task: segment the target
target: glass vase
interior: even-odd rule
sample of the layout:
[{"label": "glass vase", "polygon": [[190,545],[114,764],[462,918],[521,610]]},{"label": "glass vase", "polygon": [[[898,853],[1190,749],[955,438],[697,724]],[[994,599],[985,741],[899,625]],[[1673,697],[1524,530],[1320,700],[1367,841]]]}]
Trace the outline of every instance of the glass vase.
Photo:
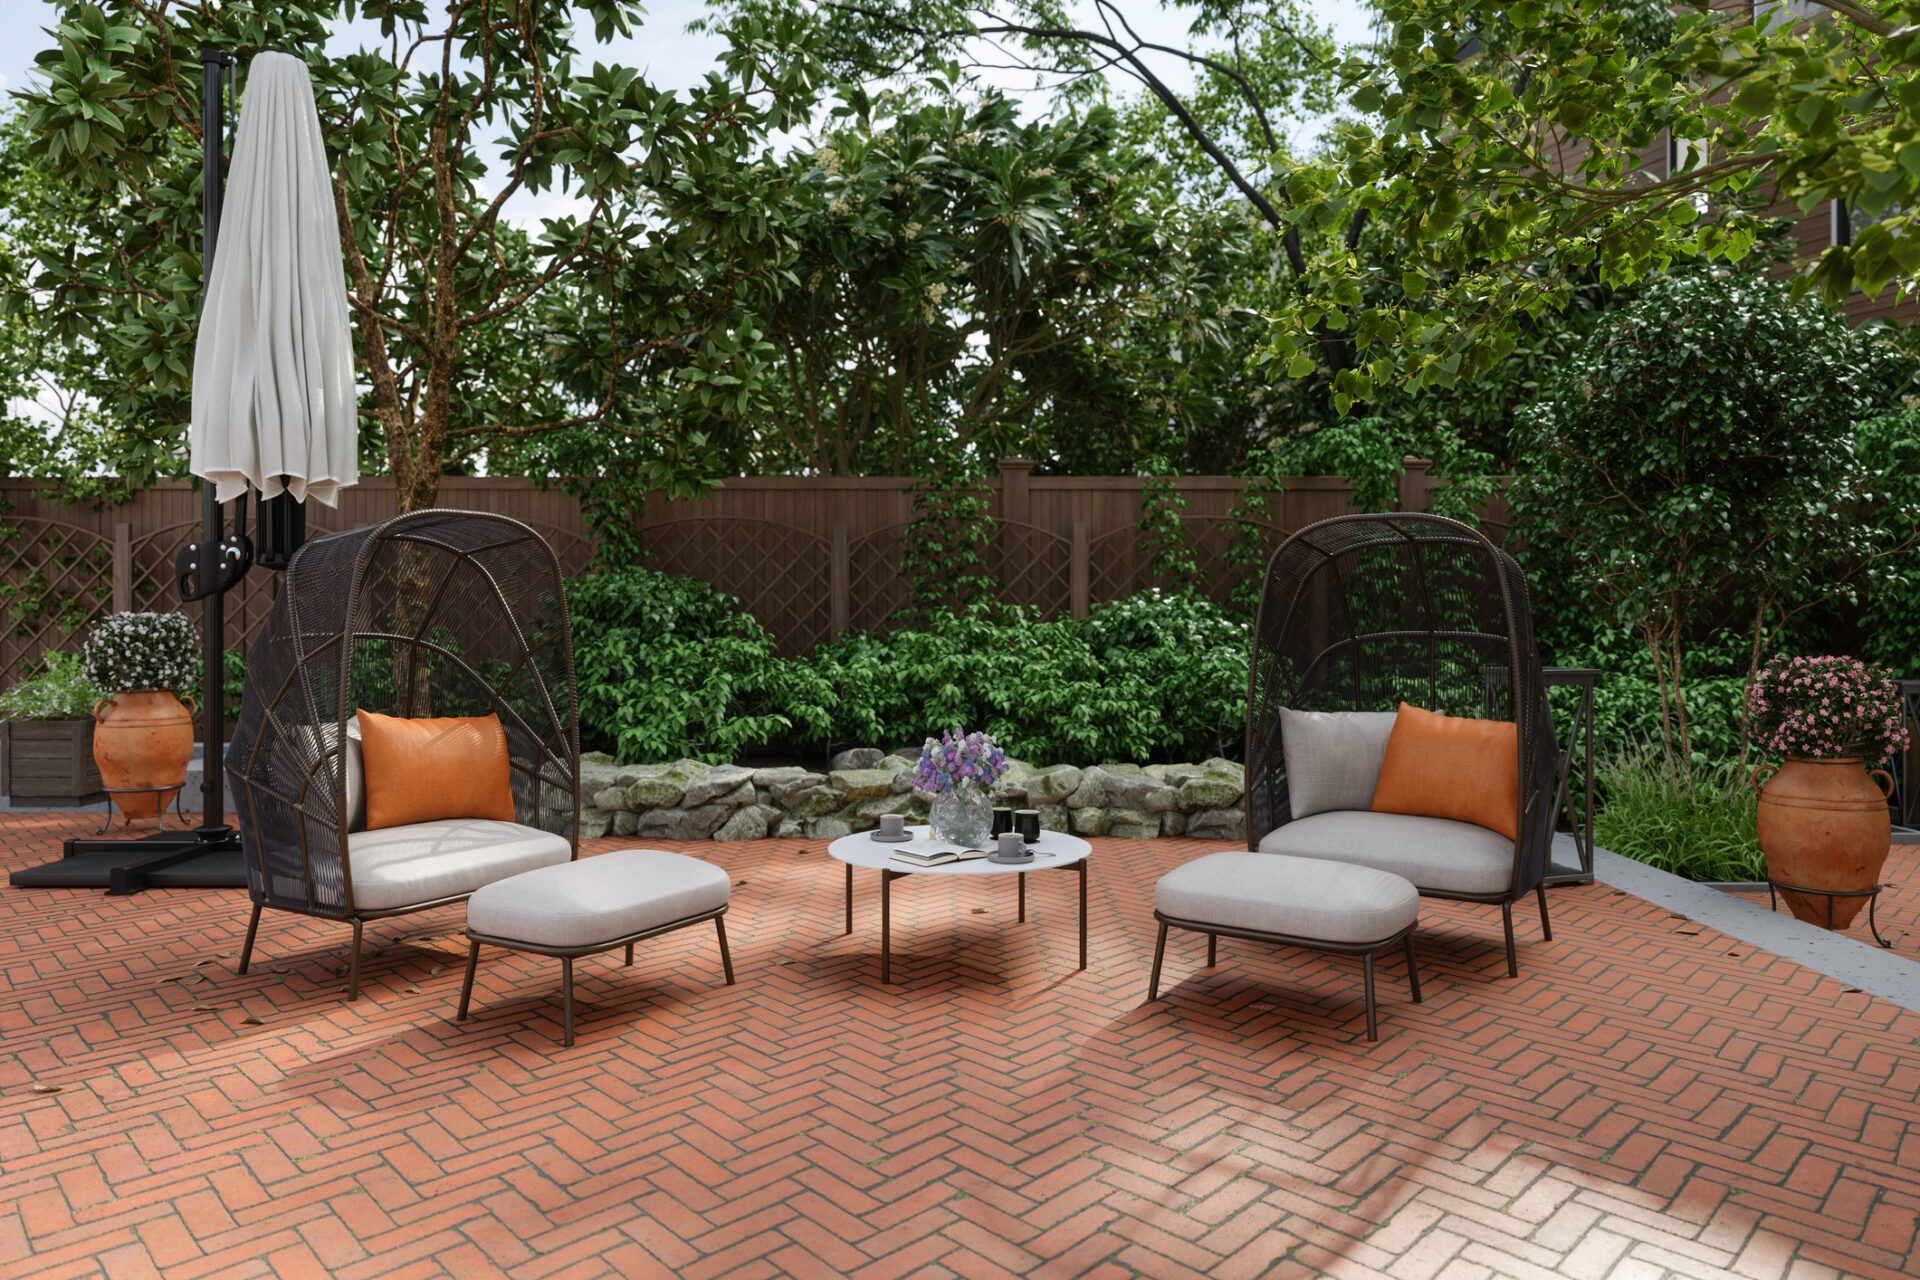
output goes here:
[{"label": "glass vase", "polygon": [[991,793],[983,787],[962,784],[936,796],[930,808],[930,826],[933,839],[973,848],[987,848],[993,807]]}]

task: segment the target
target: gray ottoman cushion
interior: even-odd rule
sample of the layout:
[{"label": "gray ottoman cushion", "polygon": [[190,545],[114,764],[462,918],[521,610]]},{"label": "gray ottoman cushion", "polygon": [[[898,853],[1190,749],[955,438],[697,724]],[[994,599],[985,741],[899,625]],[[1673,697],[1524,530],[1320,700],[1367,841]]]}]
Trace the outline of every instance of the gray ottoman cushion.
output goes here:
[{"label": "gray ottoman cushion", "polygon": [[557,949],[586,947],[639,933],[723,907],[730,901],[730,879],[723,869],[695,858],[659,850],[628,850],[544,868],[490,884],[468,899],[468,929],[481,935]]},{"label": "gray ottoman cushion", "polygon": [[1354,944],[1384,941],[1412,925],[1418,917],[1418,892],[1399,876],[1365,867],[1234,850],[1202,857],[1162,876],[1156,888],[1156,908],[1162,915],[1186,921],[1329,942]]},{"label": "gray ottoman cushion", "polygon": [[1505,891],[1512,882],[1515,857],[1514,841],[1489,829],[1455,820],[1398,814],[1341,811],[1323,813],[1285,823],[1259,840],[1261,853],[1330,860],[1393,873],[1428,891],[1493,895]]},{"label": "gray ottoman cushion", "polygon": [[1297,818],[1332,810],[1370,810],[1390,737],[1397,718],[1397,712],[1312,712],[1281,708],[1280,715],[1290,814]]}]

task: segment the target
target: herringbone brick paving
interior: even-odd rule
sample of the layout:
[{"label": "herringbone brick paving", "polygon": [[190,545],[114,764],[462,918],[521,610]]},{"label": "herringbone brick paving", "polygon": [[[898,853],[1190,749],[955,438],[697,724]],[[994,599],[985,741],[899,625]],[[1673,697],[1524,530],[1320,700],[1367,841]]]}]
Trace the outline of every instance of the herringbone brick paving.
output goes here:
[{"label": "herringbone brick paving", "polygon": [[[1383,964],[1381,1042],[1365,1041],[1356,962],[1223,940],[1219,968],[1203,970],[1204,941],[1174,935],[1163,1004],[1143,1004],[1157,875],[1217,844],[1096,841],[1089,971],[1074,973],[1073,877],[1034,875],[1025,927],[1004,881],[896,884],[896,987],[878,982],[876,885],[861,876],[853,936],[841,936],[841,869],[816,841],[685,846],[733,874],[736,987],[722,986],[711,932],[690,930],[644,943],[631,971],[610,957],[580,962],[580,1044],[560,1049],[555,962],[495,952],[484,956],[470,1022],[452,1023],[464,949],[458,908],[375,924],[364,999],[341,1001],[345,926],[269,914],[250,976],[231,972],[247,918],[241,892],[0,892],[0,1275],[136,1277],[1045,1276],[1786,1277],[1910,1276],[1920,1202],[1920,1018],[1602,886],[1556,891],[1553,944],[1523,912],[1522,978],[1504,980],[1496,911],[1429,901],[1417,936],[1427,1003],[1408,1005],[1400,964]],[[46,859],[85,818],[0,816],[0,871]]]},{"label": "herringbone brick paving", "polygon": [[[1875,915],[1881,936],[1900,954],[1909,958],[1920,957],[1920,844],[1896,844],[1891,847],[1888,861],[1882,873],[1883,892],[1875,906]],[[1872,943],[1867,911],[1863,909],[1846,934],[1865,942]],[[1763,906],[1768,904],[1769,894],[1763,889],[1735,891],[1736,896]],[[1776,909],[1783,914],[1789,912],[1786,903],[1780,902]]]}]

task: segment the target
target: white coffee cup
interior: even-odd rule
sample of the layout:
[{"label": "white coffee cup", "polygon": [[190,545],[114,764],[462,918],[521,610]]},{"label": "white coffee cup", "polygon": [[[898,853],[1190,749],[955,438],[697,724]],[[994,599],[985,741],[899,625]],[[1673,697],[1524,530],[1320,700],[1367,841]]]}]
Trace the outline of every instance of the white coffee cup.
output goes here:
[{"label": "white coffee cup", "polygon": [[1025,841],[1018,832],[1004,832],[997,837],[997,855],[1004,859],[1023,859],[1029,855]]}]

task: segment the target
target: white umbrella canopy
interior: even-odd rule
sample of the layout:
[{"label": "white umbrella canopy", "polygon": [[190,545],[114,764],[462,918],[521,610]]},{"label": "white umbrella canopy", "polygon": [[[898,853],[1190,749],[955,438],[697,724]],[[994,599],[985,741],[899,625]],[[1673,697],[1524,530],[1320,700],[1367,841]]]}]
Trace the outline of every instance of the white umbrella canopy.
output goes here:
[{"label": "white umbrella canopy", "polygon": [[221,213],[220,230],[196,345],[189,445],[191,471],[215,486],[219,502],[241,496],[249,483],[266,498],[290,491],[297,500],[336,506],[340,489],[358,482],[356,403],[348,312],[334,203],[310,76],[304,63],[288,54],[257,54],[249,69]]}]

